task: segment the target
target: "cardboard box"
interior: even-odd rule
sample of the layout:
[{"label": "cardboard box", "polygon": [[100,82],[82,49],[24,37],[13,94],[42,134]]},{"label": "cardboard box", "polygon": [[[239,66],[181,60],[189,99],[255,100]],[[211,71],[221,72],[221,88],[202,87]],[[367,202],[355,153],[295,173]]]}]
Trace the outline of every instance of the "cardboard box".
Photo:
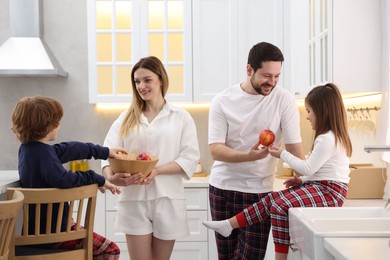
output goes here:
[{"label": "cardboard box", "polygon": [[375,167],[370,164],[351,164],[350,167],[350,175],[349,189],[347,195],[347,199],[382,199],[384,194],[384,189],[386,182],[387,177],[386,168]]}]

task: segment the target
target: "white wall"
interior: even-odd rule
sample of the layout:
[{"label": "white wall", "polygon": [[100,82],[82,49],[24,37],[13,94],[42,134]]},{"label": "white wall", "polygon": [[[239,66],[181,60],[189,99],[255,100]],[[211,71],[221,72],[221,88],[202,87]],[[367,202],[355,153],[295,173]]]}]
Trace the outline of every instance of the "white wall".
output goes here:
[{"label": "white wall", "polygon": [[[0,77],[0,153],[2,157],[0,161],[0,169],[9,170],[17,168],[17,153],[19,144],[11,130],[11,113],[16,102],[23,96],[42,95],[50,96],[60,101],[64,105],[65,114],[61,123],[62,127],[57,141],[67,141],[71,140],[88,141],[96,143],[102,143],[109,127],[122,110],[99,111],[92,105],[88,103],[88,78],[87,55],[87,36],[86,1],[74,0],[65,0],[57,1],[43,0],[43,14],[44,26],[43,33],[45,40],[61,65],[70,75],[66,78],[6,78]],[[201,162],[206,172],[210,169],[212,162],[207,143],[208,109],[200,109],[189,109],[196,122],[200,144]],[[357,133],[351,133],[355,150],[352,162],[365,162],[374,160],[376,164],[381,162],[377,158],[378,154],[368,155],[361,150],[365,144],[375,144],[376,133],[369,136]],[[8,0],[2,0],[0,7],[0,45],[9,37],[9,19]],[[303,132],[307,149],[311,146],[311,135]],[[301,116],[303,125],[307,124],[305,119],[306,112],[302,111]],[[92,168],[99,169],[99,163],[92,163]]]}]

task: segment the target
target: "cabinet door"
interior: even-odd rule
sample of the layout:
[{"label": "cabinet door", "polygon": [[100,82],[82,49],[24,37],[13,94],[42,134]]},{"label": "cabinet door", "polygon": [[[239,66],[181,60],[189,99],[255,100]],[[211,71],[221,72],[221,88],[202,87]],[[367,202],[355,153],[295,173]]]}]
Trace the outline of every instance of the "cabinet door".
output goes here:
[{"label": "cabinet door", "polygon": [[211,101],[214,96],[237,81],[237,51],[238,47],[237,42],[237,0],[193,0],[193,63],[194,101]]},{"label": "cabinet door", "polygon": [[209,259],[208,257],[208,253],[207,242],[176,242],[170,259],[173,260],[205,260]]},{"label": "cabinet door", "polygon": [[[208,256],[208,251],[207,242],[175,242],[174,248],[172,254],[170,258],[170,260],[205,260],[209,259]],[[120,260],[130,260],[126,243],[117,243],[117,244],[121,251],[120,258]],[[213,259],[217,259],[215,258],[210,258],[210,260]]]},{"label": "cabinet door", "polygon": [[184,193],[185,191],[185,196],[187,208],[187,210],[192,210],[190,211],[197,210],[202,210],[207,211],[208,207],[208,189],[206,188],[185,188]]},{"label": "cabinet door", "polygon": [[[188,223],[190,231],[190,235],[187,237],[177,241],[202,241],[207,242],[207,228],[202,225],[202,221],[207,219],[207,211],[187,211]],[[115,232],[114,227],[116,212],[106,212],[106,237],[111,240],[115,242],[126,242],[125,234],[120,232]]]},{"label": "cabinet door", "polygon": [[[193,0],[193,62],[194,102],[204,102],[211,101],[215,95],[234,84],[244,81],[246,78],[246,67],[248,54],[251,47],[255,44],[262,41],[267,41],[272,43],[283,49],[283,0],[276,0],[272,1],[264,0]],[[279,83],[283,85],[283,80]]]},{"label": "cabinet door", "polygon": [[200,241],[207,242],[208,238],[208,231],[207,229],[202,223],[203,220],[207,220],[207,211],[187,211],[188,222],[190,233],[191,234],[187,237],[182,239],[178,239],[177,241],[187,241],[185,242]]},{"label": "cabinet door", "polygon": [[[267,0],[242,0],[238,2],[237,10],[238,28],[238,33],[236,37],[238,41],[237,56],[238,63],[233,65],[238,77],[238,82],[235,83],[241,82],[246,80],[246,68],[249,50],[254,45],[260,42],[269,42],[280,48],[285,55],[286,48],[284,40],[284,5],[283,0],[275,0],[271,1]],[[286,65],[284,62],[283,69],[279,83],[280,85],[284,85],[284,80]]]},{"label": "cabinet door", "polygon": [[[205,212],[208,208],[208,189],[206,188],[185,188],[184,193],[186,201],[187,210],[193,211],[194,210],[205,210]],[[109,192],[108,192],[103,195],[104,196],[105,194],[105,209],[108,211],[116,211],[117,209],[118,195],[114,195]]]},{"label": "cabinet door", "polygon": [[332,31],[333,49],[332,53],[333,65],[332,71],[333,75],[333,81],[341,88],[343,92],[369,92],[381,90],[381,52],[382,48],[381,31],[381,0],[345,0],[341,1],[333,0],[332,3],[333,20]]},{"label": "cabinet door", "polygon": [[[309,88],[331,82],[335,83],[343,93],[354,92],[376,92],[381,90],[381,10],[381,0],[347,0],[339,1],[331,0],[327,1],[317,0],[297,0],[292,3],[286,2],[286,12],[291,17],[286,19],[291,21],[290,25],[286,31],[286,37],[289,41],[291,60],[290,80],[294,86],[291,91],[296,92],[296,97],[304,97],[308,89],[300,88],[300,82],[307,82],[295,77],[306,77],[309,73]],[[306,46],[306,51],[302,52],[302,46]]]},{"label": "cabinet door", "polygon": [[285,58],[284,67],[284,82],[283,87],[289,90],[297,98],[304,98],[311,88],[309,80],[310,76],[309,63],[309,9],[308,0],[296,0],[294,1],[285,1],[284,6],[284,14],[285,12],[284,21],[284,54]]}]

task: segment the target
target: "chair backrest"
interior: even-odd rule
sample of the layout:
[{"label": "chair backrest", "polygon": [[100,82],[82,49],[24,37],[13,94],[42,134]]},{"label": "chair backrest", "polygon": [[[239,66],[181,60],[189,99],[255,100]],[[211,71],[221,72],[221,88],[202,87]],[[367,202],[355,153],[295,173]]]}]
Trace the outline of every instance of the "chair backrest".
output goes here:
[{"label": "chair backrest", "polygon": [[[14,191],[19,191],[23,193],[25,198],[23,204],[23,224],[21,234],[15,234],[14,242],[15,246],[23,246],[56,243],[79,239],[83,240],[83,247],[77,250],[73,250],[66,252],[54,252],[56,255],[46,256],[50,259],[69,259],[69,255],[76,259],[92,259],[92,253],[93,231],[97,192],[98,186],[96,184],[69,189],[47,188],[8,188],[8,196],[11,196]],[[65,217],[66,224],[62,222],[67,207],[69,207],[69,214]],[[18,259],[18,252],[16,252],[15,259]],[[28,259],[26,255],[23,255],[23,259]],[[42,254],[40,259],[44,259]],[[34,233],[30,234],[33,229]],[[33,225],[33,228],[28,225]],[[72,228],[73,224],[76,227]],[[34,218],[33,220],[28,218]]]},{"label": "chair backrest", "polygon": [[0,260],[7,260],[9,256],[9,251],[11,238],[13,235],[15,223],[17,217],[22,207],[24,197],[21,192],[17,191],[13,195],[9,200],[4,201],[0,201]]}]

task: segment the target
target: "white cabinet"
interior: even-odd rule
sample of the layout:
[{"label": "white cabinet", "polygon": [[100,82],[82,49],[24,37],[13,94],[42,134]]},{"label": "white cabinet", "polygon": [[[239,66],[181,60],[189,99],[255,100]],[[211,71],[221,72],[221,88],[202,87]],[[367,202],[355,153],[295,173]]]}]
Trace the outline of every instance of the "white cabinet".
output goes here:
[{"label": "white cabinet", "polygon": [[[131,95],[129,74],[131,67],[139,58],[150,55],[158,56],[166,66],[170,79],[170,87],[167,97],[168,101],[181,102],[208,102],[218,93],[230,86],[244,80],[246,76],[246,66],[249,49],[255,44],[262,41],[267,41],[279,46],[283,51],[284,39],[283,33],[284,19],[283,0],[235,0],[145,1],[141,0],[103,1],[88,0],[89,77],[89,91],[91,103],[127,103]],[[175,12],[169,10],[181,11],[175,16]]]},{"label": "white cabinet", "polygon": [[297,98],[305,97],[310,90],[309,75],[309,55],[308,46],[309,32],[308,28],[309,20],[309,7],[307,3],[308,0],[296,0],[294,1],[286,0],[284,4],[284,23],[285,21],[284,30],[284,39],[285,43],[284,54],[285,58],[284,67],[284,87],[290,91]]},{"label": "white cabinet", "polygon": [[202,225],[202,221],[208,219],[208,188],[186,188],[185,191],[187,206],[187,210],[188,222],[190,230],[190,236],[176,241],[170,260],[174,260],[201,260],[208,259],[208,233],[206,228]]},{"label": "white cabinet", "polygon": [[248,53],[251,47],[258,42],[265,41],[273,43],[283,50],[283,0],[270,1],[266,0],[193,0],[193,89],[195,102],[205,102],[209,101],[218,93],[229,87],[246,79],[246,68]]},{"label": "white cabinet", "polygon": [[381,0],[330,0],[326,1],[318,0],[298,0],[293,2],[285,1],[286,20],[289,25],[285,25],[286,45],[290,48],[288,52],[291,63],[287,74],[291,76],[288,79],[293,87],[291,90],[298,98],[305,97],[308,91],[314,87],[328,82],[332,82],[339,86],[340,90],[344,93],[353,92],[376,92],[381,90],[381,53],[382,49],[381,30]]},{"label": "white cabinet", "polygon": [[[195,178],[185,183],[185,193],[187,208],[188,223],[191,234],[187,237],[176,241],[171,258],[171,260],[199,260],[216,259],[215,254],[215,242],[213,234],[210,235],[209,231],[202,225],[202,221],[210,218],[208,198],[208,178],[199,177]],[[99,209],[95,221],[95,231],[105,236],[116,243],[121,248],[121,260],[129,259],[124,233],[114,232],[114,224],[117,208],[117,196],[107,192],[106,194],[98,197],[98,205],[104,205],[105,209],[102,215]]]},{"label": "white cabinet", "polygon": [[333,82],[340,86],[343,92],[381,91],[381,53],[382,49],[381,30],[381,0],[331,0],[332,8],[330,14],[333,19],[330,18],[332,34],[329,40],[331,44],[331,64],[333,65],[330,69]]}]

